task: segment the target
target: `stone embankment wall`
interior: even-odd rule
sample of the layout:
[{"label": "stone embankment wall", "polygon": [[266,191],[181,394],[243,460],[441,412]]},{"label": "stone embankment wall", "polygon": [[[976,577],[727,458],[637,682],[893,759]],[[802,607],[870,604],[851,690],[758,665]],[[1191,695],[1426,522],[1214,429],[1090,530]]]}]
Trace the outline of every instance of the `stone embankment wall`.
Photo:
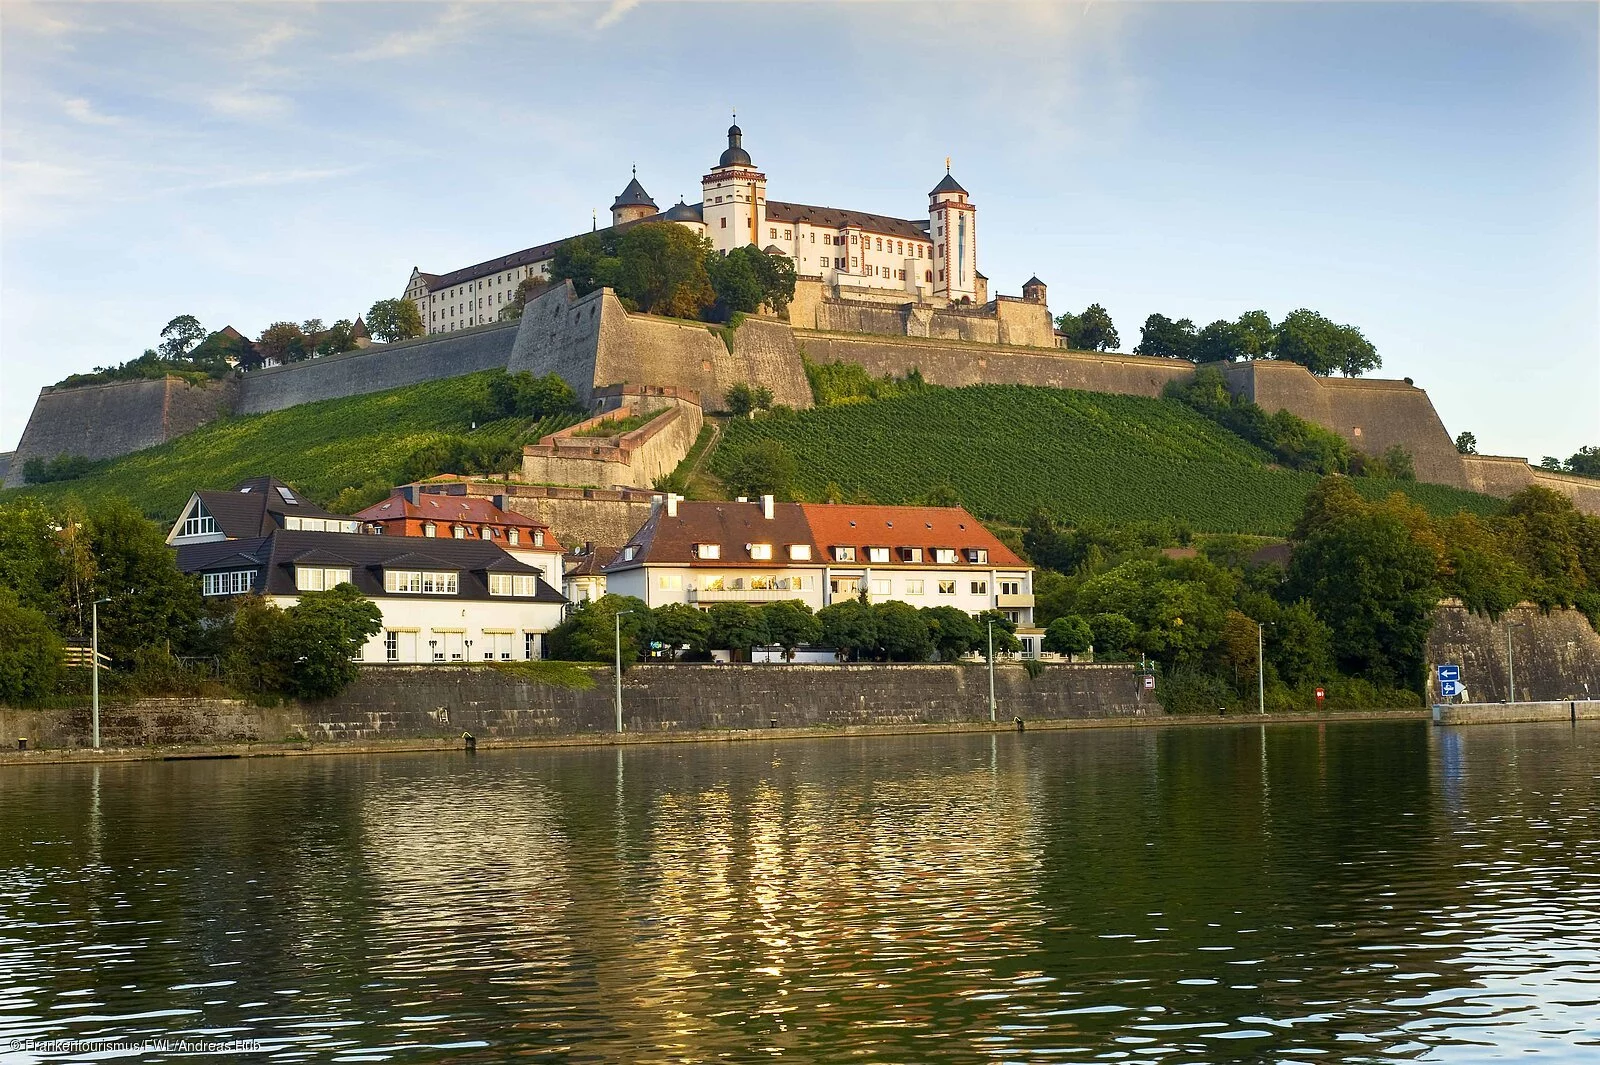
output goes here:
[{"label": "stone embankment wall", "polygon": [[[1506,699],[1508,683],[1507,635],[1509,630],[1518,701],[1584,699],[1586,692],[1600,698],[1600,638],[1583,615],[1573,610],[1559,610],[1546,614],[1529,604],[1514,609],[1495,621],[1470,612],[1452,600],[1439,607],[1427,644],[1428,668],[1438,664],[1458,664],[1471,702],[1500,702]],[[1437,698],[1430,676],[1430,701]]]},{"label": "stone embankment wall", "polygon": [[[364,667],[361,678],[337,699],[266,710],[226,700],[154,700],[101,708],[104,746],[262,742],[445,738],[469,731],[481,738],[559,738],[601,735],[615,731],[611,672],[598,669],[595,687],[582,691],[553,687],[485,666]],[[670,734],[690,731],[987,722],[988,674],[982,665],[854,666],[678,666],[638,666],[623,675],[624,727],[631,734]],[[1132,667],[1125,665],[1054,665],[1033,679],[1019,665],[1005,664],[995,671],[1000,721],[1131,717],[1161,713],[1153,701],[1140,699]],[[31,746],[55,748],[87,745],[88,710],[0,712],[0,736],[8,747],[26,735]]]},{"label": "stone embankment wall", "polygon": [[1538,485],[1567,495],[1581,511],[1591,514],[1600,514],[1600,480],[1561,474],[1531,466],[1524,458],[1474,455],[1462,458],[1468,488],[1504,499],[1529,486]]},{"label": "stone embankment wall", "polygon": [[164,443],[228,412],[236,400],[237,383],[233,378],[193,385],[178,377],[160,379],[116,382],[72,388],[46,388],[41,391],[6,472],[3,484],[8,487],[22,483],[24,463],[33,458],[52,459],[64,454],[103,460]]},{"label": "stone embankment wall", "polygon": [[[675,389],[652,389],[629,385],[620,406],[523,447],[522,479],[543,484],[650,488],[657,478],[672,472],[694,444],[704,423],[700,404],[686,396],[678,396]],[[629,433],[608,437],[577,434],[602,427],[606,422],[653,411],[659,412],[650,421]]]}]

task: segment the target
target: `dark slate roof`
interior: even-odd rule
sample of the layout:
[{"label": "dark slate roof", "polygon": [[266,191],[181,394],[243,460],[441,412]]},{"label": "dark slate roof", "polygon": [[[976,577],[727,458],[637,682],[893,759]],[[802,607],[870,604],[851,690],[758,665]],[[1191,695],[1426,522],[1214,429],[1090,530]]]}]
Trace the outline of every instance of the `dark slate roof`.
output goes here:
[{"label": "dark slate roof", "polygon": [[791,203],[768,199],[766,206],[767,222],[804,223],[823,228],[841,229],[847,226],[855,226],[873,233],[928,242],[927,221],[916,221],[856,211]]},{"label": "dark slate roof", "polygon": [[[493,543],[472,539],[401,537],[281,530],[271,535],[244,541],[228,541],[180,546],[177,550],[177,562],[182,572],[195,574],[257,568],[254,590],[266,595],[297,596],[294,568],[296,561],[351,567],[353,584],[367,598],[433,600],[450,597],[386,593],[384,587],[383,568],[428,569],[458,572],[458,600],[489,600],[487,577],[488,572],[533,575],[541,571],[512,557]],[[493,596],[494,601],[566,602],[562,594],[540,577],[533,598]]]},{"label": "dark slate roof", "polygon": [[345,516],[332,514],[302,497],[282,481],[271,477],[259,477],[242,482],[231,491],[199,491],[195,494],[209,513],[216,519],[219,529],[231,540],[265,536],[283,527],[283,516],[290,514],[307,517],[348,520]]},{"label": "dark slate roof", "polygon": [[728,148],[719,156],[718,168],[737,166],[749,167],[754,165],[749,153],[742,146],[742,130],[735,124],[728,129]]},{"label": "dark slate roof", "polygon": [[625,206],[648,206],[655,210],[657,206],[655,202],[644,189],[635,176],[618,196],[612,205],[612,209]]},{"label": "dark slate roof", "polygon": [[1024,282],[1022,287],[1025,289],[1034,286],[1039,286],[1043,287],[1046,284],[1036,276],[1038,275],[1034,275]]},{"label": "dark slate roof", "polygon": [[703,222],[703,212],[701,204],[689,205],[680,198],[679,202],[660,215],[660,220],[676,222]]},{"label": "dark slate roof", "polygon": [[967,192],[953,177],[947,170],[946,176],[933,188],[929,195],[935,195],[941,193],[954,192],[966,194]]}]

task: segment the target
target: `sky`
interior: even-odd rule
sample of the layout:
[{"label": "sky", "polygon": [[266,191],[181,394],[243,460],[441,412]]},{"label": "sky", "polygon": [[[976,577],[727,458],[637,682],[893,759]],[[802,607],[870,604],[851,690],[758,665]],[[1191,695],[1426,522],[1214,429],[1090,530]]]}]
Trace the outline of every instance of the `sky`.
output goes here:
[{"label": "sky", "polygon": [[179,313],[255,335],[272,321],[351,318],[401,291],[413,266],[440,273],[588,229],[637,170],[658,205],[694,201],[734,110],[772,198],[921,219],[946,157],[976,204],[980,265],[994,292],[1016,294],[1030,273],[1046,280],[1053,312],[1105,305],[1130,351],[1148,313],[1205,322],[1259,308],[1277,318],[1305,306],[1362,329],[1384,358],[1378,376],[1410,377],[1429,392],[1450,434],[1472,430],[1483,453],[1563,457],[1600,439],[1600,9],[1593,3],[860,3],[581,3],[0,3],[0,451],[14,448],[39,388],[71,374],[137,357]]}]

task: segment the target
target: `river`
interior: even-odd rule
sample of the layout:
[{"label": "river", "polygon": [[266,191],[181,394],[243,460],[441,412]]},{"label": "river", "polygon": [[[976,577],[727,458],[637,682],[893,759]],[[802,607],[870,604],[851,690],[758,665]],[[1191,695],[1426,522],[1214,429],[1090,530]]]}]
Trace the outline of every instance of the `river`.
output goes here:
[{"label": "river", "polygon": [[0,1061],[84,1060],[117,1052],[137,1061],[177,1060],[184,1048],[160,1040],[218,1040],[236,1059],[346,1061],[732,1061],[1005,1062],[1376,1061],[1600,1060],[1600,729],[1562,724],[1436,729],[1422,721],[1073,731],[190,762],[20,767],[0,769]]}]

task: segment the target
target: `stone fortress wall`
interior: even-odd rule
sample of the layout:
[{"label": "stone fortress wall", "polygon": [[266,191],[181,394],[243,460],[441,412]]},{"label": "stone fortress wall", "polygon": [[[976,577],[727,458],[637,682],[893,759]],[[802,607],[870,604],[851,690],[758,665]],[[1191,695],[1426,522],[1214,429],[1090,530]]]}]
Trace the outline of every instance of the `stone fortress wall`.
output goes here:
[{"label": "stone fortress wall", "polygon": [[[361,350],[256,372],[210,386],[191,386],[174,379],[43,390],[7,472],[6,485],[19,484],[25,460],[73,453],[104,459],[158,444],[221,415],[256,413],[495,368],[561,375],[587,404],[610,386],[665,386],[696,393],[713,406],[735,382],[762,384],[773,391],[775,402],[802,409],[812,405],[803,362],[852,361],[878,376],[918,369],[930,383],[950,386],[1011,383],[1157,397],[1166,383],[1194,372],[1192,362],[1109,353],[1070,352],[1054,347],[1045,304],[1000,297],[987,306],[940,309],[830,297],[817,286],[798,286],[789,321],[747,317],[725,342],[725,331],[696,323],[628,312],[610,289],[579,297],[566,282],[530,301],[521,320]],[[1600,513],[1600,486],[1581,478],[1549,474],[1512,459],[1460,456],[1425,391],[1400,381],[1315,377],[1292,363],[1254,362],[1225,367],[1229,387],[1272,411],[1282,408],[1338,432],[1352,444],[1373,455],[1396,443],[1411,452],[1421,479],[1506,496],[1529,484],[1541,484],[1568,495],[1589,513]],[[967,337],[992,335],[996,342],[975,343]]]},{"label": "stone fortress wall", "polygon": [[[522,480],[542,484],[650,488],[657,479],[671,473],[696,441],[704,421],[698,394],[681,394],[676,388],[631,385],[596,391],[609,408],[603,413],[523,447]],[[650,413],[656,415],[637,429],[613,436],[594,436],[593,431],[603,429],[607,422]]]}]

